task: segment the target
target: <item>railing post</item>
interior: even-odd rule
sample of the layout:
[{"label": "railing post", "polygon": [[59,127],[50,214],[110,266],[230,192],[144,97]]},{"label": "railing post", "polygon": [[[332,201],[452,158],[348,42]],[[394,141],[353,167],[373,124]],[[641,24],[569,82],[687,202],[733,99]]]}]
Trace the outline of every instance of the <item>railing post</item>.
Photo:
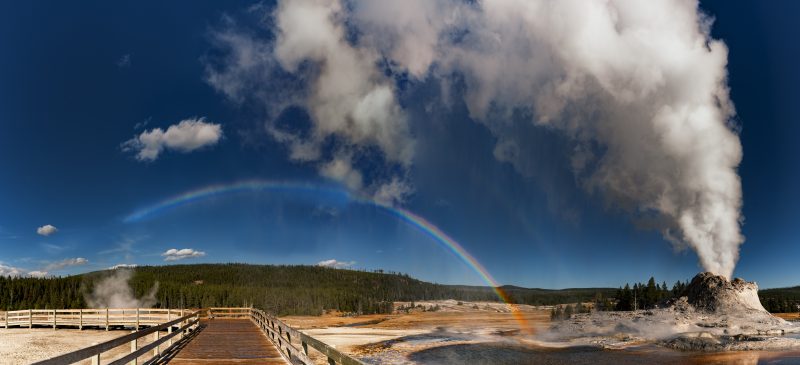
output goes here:
[{"label": "railing post", "polygon": [[100,353],[97,354],[92,356],[91,361],[91,365],[100,365]]},{"label": "railing post", "polygon": [[[133,353],[137,351],[137,338],[134,338],[130,343],[131,351],[129,352]],[[138,363],[138,358],[134,358],[134,359],[130,361],[128,365],[137,365]],[[131,332],[133,333],[137,332],[135,331]]]},{"label": "railing post", "polygon": [[[179,339],[183,339],[185,334],[185,330],[181,330],[180,334],[178,335]],[[186,321],[184,320],[183,320],[179,322],[178,327],[181,328],[182,328]],[[184,310],[182,309],[180,309],[180,317],[182,318],[184,315]]]},{"label": "railing post", "polygon": [[32,316],[32,309],[30,309],[28,310],[29,320],[29,329],[32,328],[33,321]]},{"label": "railing post", "polygon": [[8,329],[9,325],[9,312],[7,311],[5,311],[5,328]]},{"label": "railing post", "polygon": [[106,331],[109,331],[109,308],[106,308],[105,311],[105,327]]},{"label": "railing post", "polygon": [[334,359],[330,357],[328,357],[328,364],[331,365],[336,365],[336,363]]},{"label": "railing post", "polygon": [[[167,315],[168,319],[167,322],[170,322],[171,320],[171,309],[167,309]],[[170,325],[167,330],[169,335],[170,333],[171,335],[173,326],[171,325]],[[170,347],[173,345],[173,340],[171,336],[170,339],[169,338],[168,343]]]},{"label": "railing post", "polygon": [[79,330],[82,330],[83,324],[83,309],[79,309]]},{"label": "railing post", "polygon": [[[155,347],[153,351],[153,356],[156,356],[160,355],[160,345],[159,345]],[[154,342],[158,341],[159,337],[159,331],[155,331],[154,334]]]},{"label": "railing post", "polygon": [[135,328],[138,332],[139,329],[140,319],[140,312],[139,308],[136,308],[136,317]]},{"label": "railing post", "polygon": [[301,344],[303,351],[306,356],[309,356],[308,345],[305,341],[302,341]]},{"label": "railing post", "polygon": [[57,326],[57,321],[56,316],[57,318],[57,312],[55,308],[53,311],[53,329],[55,330]]}]

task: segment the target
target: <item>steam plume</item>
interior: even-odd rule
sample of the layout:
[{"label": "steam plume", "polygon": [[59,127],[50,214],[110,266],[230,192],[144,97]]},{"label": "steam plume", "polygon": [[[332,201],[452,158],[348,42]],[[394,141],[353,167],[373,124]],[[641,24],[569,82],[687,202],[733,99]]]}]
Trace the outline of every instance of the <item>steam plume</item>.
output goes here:
[{"label": "steam plume", "polygon": [[359,146],[376,146],[391,160],[410,166],[414,142],[386,68],[393,74],[406,74],[412,81],[437,80],[442,84],[445,105],[454,79],[463,80],[464,90],[459,91],[473,119],[485,125],[498,139],[494,157],[520,169],[530,157],[517,152],[527,141],[510,130],[512,116],[527,115],[534,125],[561,131],[573,141],[572,168],[579,184],[639,218],[654,218],[665,238],[678,246],[695,249],[705,270],[731,277],[744,238],[740,232],[741,185],[737,170],[742,154],[740,141],[730,122],[735,113],[727,86],[727,46],[709,35],[711,22],[693,0],[597,1],[494,0],[473,2],[454,0],[355,0],[350,2],[311,0],[282,0],[273,14],[277,41],[270,43],[229,32],[219,39],[236,54],[223,69],[210,71],[209,82],[234,99],[259,76],[269,82],[262,68],[276,67],[299,74],[305,61],[319,66],[302,78],[309,89],[297,99],[310,110],[314,125],[309,137],[271,129],[276,140],[287,143],[295,159],[319,160],[319,147],[329,135],[343,136],[349,142],[329,161],[321,165],[321,173],[341,179],[354,189],[362,189],[362,173],[352,166],[352,152]]},{"label": "steam plume", "polygon": [[96,283],[90,294],[85,297],[87,304],[92,308],[148,308],[153,306],[156,302],[155,296],[158,290],[158,283],[155,284],[146,295],[138,299],[134,295],[133,291],[128,282],[132,278],[133,270],[127,269],[116,269],[111,276],[105,278]]}]

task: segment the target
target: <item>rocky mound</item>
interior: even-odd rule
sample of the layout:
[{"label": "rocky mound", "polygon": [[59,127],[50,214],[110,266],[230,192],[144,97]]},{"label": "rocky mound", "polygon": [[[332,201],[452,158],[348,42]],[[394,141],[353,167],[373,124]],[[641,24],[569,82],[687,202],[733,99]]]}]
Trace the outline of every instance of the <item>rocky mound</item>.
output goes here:
[{"label": "rocky mound", "polygon": [[686,297],[687,301],[697,311],[721,314],[748,313],[768,313],[761,304],[758,295],[758,285],[754,282],[747,282],[739,278],[730,281],[724,277],[706,271],[695,276],[681,295]]}]

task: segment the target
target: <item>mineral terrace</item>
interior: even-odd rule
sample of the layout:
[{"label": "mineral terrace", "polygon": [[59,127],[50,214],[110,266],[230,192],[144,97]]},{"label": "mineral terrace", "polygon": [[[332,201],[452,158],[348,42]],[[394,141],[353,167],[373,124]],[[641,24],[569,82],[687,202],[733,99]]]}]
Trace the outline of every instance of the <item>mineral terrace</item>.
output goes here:
[{"label": "mineral terrace", "polygon": [[597,312],[574,315],[571,319],[555,323],[550,330],[539,337],[542,345],[551,346],[591,345],[609,348],[618,348],[637,344],[654,342],[669,348],[691,351],[766,350],[800,349],[800,340],[785,335],[800,332],[800,325],[773,316],[764,309],[759,300],[757,283],[736,279],[729,281],[724,277],[705,272],[697,275],[678,299],[664,303],[661,308],[628,312]]}]

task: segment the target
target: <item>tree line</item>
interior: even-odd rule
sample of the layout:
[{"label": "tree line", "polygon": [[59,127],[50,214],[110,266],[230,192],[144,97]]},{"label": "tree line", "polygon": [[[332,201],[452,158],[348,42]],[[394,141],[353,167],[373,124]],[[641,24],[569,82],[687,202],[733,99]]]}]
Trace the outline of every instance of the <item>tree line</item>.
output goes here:
[{"label": "tree line", "polygon": [[[406,274],[335,269],[316,266],[232,264],[204,264],[136,267],[128,284],[136,298],[147,295],[158,282],[154,307],[197,308],[219,306],[255,306],[279,315],[319,315],[328,309],[349,313],[391,313],[395,301],[423,301],[449,299],[464,301],[500,301],[493,287],[442,285],[414,279]],[[86,298],[97,283],[111,275],[112,271],[100,271],[75,276],[46,278],[12,278],[0,277],[0,310],[28,309],[83,308],[87,306]],[[587,300],[597,293],[595,289],[579,289],[551,290],[504,287],[504,291],[512,302],[524,304],[552,304],[570,301]],[[613,289],[600,289],[608,293]]]},{"label": "tree line", "polygon": [[[197,308],[217,306],[255,306],[279,315],[317,315],[329,310],[351,313],[390,313],[395,301],[422,301],[448,299],[463,301],[500,301],[495,288],[479,286],[447,285],[431,283],[415,279],[406,274],[335,269],[315,266],[258,265],[238,264],[197,264],[193,265],[145,266],[136,268],[129,282],[130,287],[136,297],[145,296],[158,282],[155,307],[170,308]],[[645,283],[636,283],[618,288],[584,288],[553,290],[506,286],[499,288],[512,303],[536,305],[560,305],[561,317],[566,309],[565,303],[587,303],[585,308],[571,307],[572,314],[585,310],[627,310],[652,308],[682,292],[689,283],[678,281],[669,289],[664,281],[659,285],[653,277]],[[46,278],[0,277],[0,310],[72,308],[87,308],[86,297],[97,282],[111,275],[111,271],[101,271],[74,276]],[[763,290],[758,293],[766,309],[772,312],[797,312],[800,301],[800,287]]]}]

